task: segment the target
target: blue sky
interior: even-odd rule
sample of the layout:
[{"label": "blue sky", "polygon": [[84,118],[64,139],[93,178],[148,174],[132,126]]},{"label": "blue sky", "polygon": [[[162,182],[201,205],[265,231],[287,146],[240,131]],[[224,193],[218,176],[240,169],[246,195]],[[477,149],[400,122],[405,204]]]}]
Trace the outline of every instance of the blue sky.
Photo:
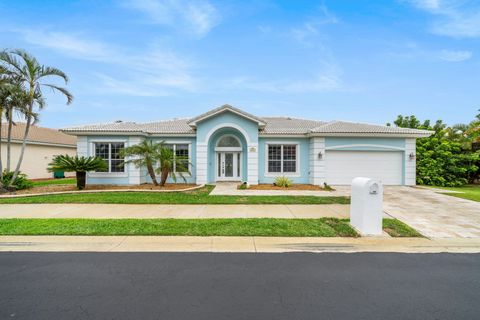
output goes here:
[{"label": "blue sky", "polygon": [[3,48],[23,48],[35,55],[41,63],[58,67],[71,77],[68,87],[75,97],[74,103],[66,107],[64,100],[47,92],[48,104],[41,117],[41,126],[56,127],[121,120],[144,121],[193,116],[225,103],[233,105],[258,115],[286,115],[323,120],[346,120],[379,123],[391,121],[399,114],[416,114],[419,118],[442,119],[450,124],[470,121],[480,106],[480,1],[454,0],[426,0],[362,1],[353,0],[297,1],[132,0],[105,1],[16,1],[0,0],[0,43]]}]

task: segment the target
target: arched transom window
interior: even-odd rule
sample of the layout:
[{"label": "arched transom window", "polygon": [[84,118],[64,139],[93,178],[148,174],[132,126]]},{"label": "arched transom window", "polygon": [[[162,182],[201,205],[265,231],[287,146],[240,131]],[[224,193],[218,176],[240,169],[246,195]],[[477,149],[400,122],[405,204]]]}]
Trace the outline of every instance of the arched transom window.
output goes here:
[{"label": "arched transom window", "polygon": [[241,145],[240,140],[236,137],[232,135],[224,135],[217,141],[216,150],[219,151],[225,150],[226,151],[234,151],[236,150],[241,151]]}]

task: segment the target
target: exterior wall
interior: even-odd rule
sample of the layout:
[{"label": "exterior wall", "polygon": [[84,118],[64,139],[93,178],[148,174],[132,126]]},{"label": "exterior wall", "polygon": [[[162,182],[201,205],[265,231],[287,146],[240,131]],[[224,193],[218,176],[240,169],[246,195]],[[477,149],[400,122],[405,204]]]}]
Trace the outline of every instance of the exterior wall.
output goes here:
[{"label": "exterior wall", "polygon": [[[315,185],[322,185],[325,181],[326,174],[325,169],[325,138],[318,137],[314,137],[310,139],[309,150],[310,167],[309,176],[309,183]],[[321,153],[321,157],[319,156]]]},{"label": "exterior wall", "polygon": [[[310,170],[310,162],[311,158],[310,153],[310,142],[308,138],[260,138],[259,141],[258,153],[259,157],[259,183],[273,183],[276,177],[281,176],[287,176],[295,183],[307,184],[310,183],[310,178],[309,174]],[[294,174],[272,173],[267,173],[267,152],[266,147],[268,143],[283,144],[297,144],[299,149],[298,154],[299,165],[298,173]]]},{"label": "exterior wall", "polygon": [[404,160],[402,167],[402,183],[405,185],[415,185],[415,175],[416,168],[415,159],[411,160],[409,158],[409,154],[413,152],[415,155],[415,143],[416,139],[412,138],[407,139],[403,138],[371,138],[327,137],[325,139],[325,149],[328,155],[328,150],[340,150],[363,151],[381,151],[402,152]]},{"label": "exterior wall", "polygon": [[[67,154],[73,156],[76,154],[76,148],[74,147],[51,146],[35,144],[27,144],[20,170],[27,175],[29,179],[53,178],[53,173],[47,171],[48,164],[51,162],[54,156]],[[14,170],[21,152],[21,143],[11,143],[11,170]],[[5,167],[7,154],[6,145],[2,140],[2,156],[3,164]],[[66,176],[72,176],[75,174],[69,173],[65,173]]]},{"label": "exterior wall", "polygon": [[[404,184],[409,186],[416,185],[416,140],[417,139],[412,138],[408,139],[405,139],[405,143],[404,164],[404,173],[405,171],[404,180]],[[412,159],[410,159],[410,155],[412,152],[415,157]]]},{"label": "exterior wall", "polygon": [[258,127],[257,123],[227,111],[198,123],[197,128],[197,144],[196,148],[197,156],[197,183],[201,184],[209,182],[213,182],[208,169],[214,167],[215,163],[214,157],[209,151],[209,147],[218,132],[225,130],[230,130],[242,136],[246,145],[246,149],[244,153],[247,159],[243,161],[247,166],[243,172],[247,172],[248,184],[258,184],[258,169],[259,165],[258,146]]}]

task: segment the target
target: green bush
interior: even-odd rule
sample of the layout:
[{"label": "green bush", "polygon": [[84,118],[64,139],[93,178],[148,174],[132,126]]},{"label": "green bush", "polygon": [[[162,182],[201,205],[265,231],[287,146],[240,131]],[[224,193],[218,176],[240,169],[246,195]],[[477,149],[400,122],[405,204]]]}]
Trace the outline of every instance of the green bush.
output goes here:
[{"label": "green bush", "polygon": [[286,188],[290,187],[293,183],[294,182],[290,179],[284,176],[280,176],[275,179],[274,185],[281,187]]},{"label": "green bush", "polygon": [[248,184],[245,182],[244,182],[238,186],[239,191],[240,190],[244,190],[248,189]]},{"label": "green bush", "polygon": [[[33,187],[33,182],[29,180],[28,181],[27,175],[23,173],[19,173],[14,182],[12,185],[16,190],[21,190]],[[1,181],[3,186],[8,186],[13,177],[14,172],[8,172],[4,171],[2,181]]]}]

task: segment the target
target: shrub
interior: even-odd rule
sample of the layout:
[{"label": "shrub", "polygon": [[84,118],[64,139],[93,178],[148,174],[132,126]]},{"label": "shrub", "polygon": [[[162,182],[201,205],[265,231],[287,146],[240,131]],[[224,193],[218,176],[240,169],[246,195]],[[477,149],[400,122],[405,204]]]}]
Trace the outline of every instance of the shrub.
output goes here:
[{"label": "shrub", "polygon": [[284,176],[280,176],[275,179],[274,185],[281,187],[286,188],[290,187],[293,183],[294,182],[290,179]]},{"label": "shrub", "polygon": [[[14,182],[12,185],[15,189],[16,190],[21,190],[33,187],[33,182],[29,180],[28,181],[27,175],[23,173],[19,173]],[[14,173],[13,171],[9,172],[5,171],[3,173],[3,177],[1,183],[4,186],[8,186],[10,183]]]},{"label": "shrub", "polygon": [[333,188],[325,182],[324,181],[324,185],[323,189],[327,191],[335,191],[335,189]]},{"label": "shrub", "polygon": [[238,189],[243,190],[248,189],[248,184],[245,182],[244,182],[238,186]]}]

